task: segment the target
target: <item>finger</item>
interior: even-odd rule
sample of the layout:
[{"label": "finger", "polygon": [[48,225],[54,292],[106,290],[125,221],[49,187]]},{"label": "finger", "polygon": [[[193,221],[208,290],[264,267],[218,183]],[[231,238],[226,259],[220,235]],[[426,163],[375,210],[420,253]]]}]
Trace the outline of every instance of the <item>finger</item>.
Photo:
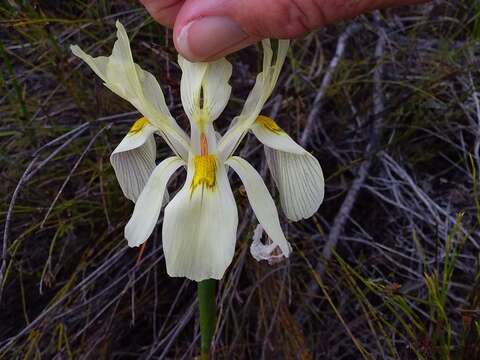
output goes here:
[{"label": "finger", "polygon": [[178,51],[187,58],[193,61],[212,60],[256,42],[262,38],[294,38],[330,23],[355,16],[363,12],[384,7],[422,2],[422,0],[261,0],[188,0],[180,10],[175,21],[174,32],[174,40]]},{"label": "finger", "polygon": [[186,0],[140,0],[152,17],[159,23],[163,25],[168,27],[173,28],[177,15],[185,1]]}]

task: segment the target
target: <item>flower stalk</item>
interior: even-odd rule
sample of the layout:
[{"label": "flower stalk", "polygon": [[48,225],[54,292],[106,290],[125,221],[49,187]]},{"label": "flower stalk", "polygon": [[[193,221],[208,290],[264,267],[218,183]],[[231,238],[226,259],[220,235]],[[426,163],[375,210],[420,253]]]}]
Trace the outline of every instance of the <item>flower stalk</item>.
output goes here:
[{"label": "flower stalk", "polygon": [[201,353],[200,360],[209,360],[210,349],[216,325],[216,313],[215,290],[215,279],[209,279],[198,282],[198,299],[200,323],[201,345]]}]

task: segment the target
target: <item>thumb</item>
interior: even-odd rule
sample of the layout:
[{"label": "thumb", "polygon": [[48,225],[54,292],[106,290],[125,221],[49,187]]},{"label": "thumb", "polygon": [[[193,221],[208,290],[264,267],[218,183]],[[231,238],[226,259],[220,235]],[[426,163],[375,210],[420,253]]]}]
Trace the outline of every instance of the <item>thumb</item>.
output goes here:
[{"label": "thumb", "polygon": [[213,60],[252,44],[263,38],[294,38],[332,22],[348,18],[370,10],[388,6],[421,2],[421,0],[186,0],[175,18],[174,33],[174,40],[177,50],[184,56],[192,61]]}]

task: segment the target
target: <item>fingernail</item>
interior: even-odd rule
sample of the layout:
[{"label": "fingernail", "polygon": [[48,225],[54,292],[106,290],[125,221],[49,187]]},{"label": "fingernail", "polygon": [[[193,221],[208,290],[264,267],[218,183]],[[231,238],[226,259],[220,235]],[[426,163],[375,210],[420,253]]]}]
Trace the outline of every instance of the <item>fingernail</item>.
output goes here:
[{"label": "fingernail", "polygon": [[248,34],[244,32],[237,22],[225,17],[206,17],[191,21],[180,32],[176,42],[178,51],[191,60],[195,60],[200,61],[214,57],[218,54],[222,53],[248,38]]}]

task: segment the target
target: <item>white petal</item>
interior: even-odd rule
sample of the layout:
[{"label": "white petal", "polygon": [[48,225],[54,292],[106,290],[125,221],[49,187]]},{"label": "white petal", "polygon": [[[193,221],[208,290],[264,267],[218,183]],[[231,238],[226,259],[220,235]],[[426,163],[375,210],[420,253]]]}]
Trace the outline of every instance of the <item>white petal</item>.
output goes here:
[{"label": "white petal", "polygon": [[110,156],[110,160],[113,167],[120,186],[126,198],[136,202],[148,179],[155,167],[156,151],[156,146],[153,134],[155,130],[152,126],[148,125],[139,131],[134,133],[130,132],[126,135]]},{"label": "white petal", "polygon": [[150,73],[141,69],[133,60],[128,37],[124,28],[117,20],[117,40],[114,45],[111,56],[108,57],[102,56],[94,58],[84,52],[77,46],[71,46],[72,52],[87,63],[92,69],[104,82],[105,86],[129,102],[156,127],[160,128],[162,136],[167,136],[176,140],[176,147],[182,147],[182,149],[173,149],[178,153],[182,153],[186,154],[188,151],[188,138],[172,117],[165,102],[164,96],[159,85],[154,76]]},{"label": "white petal", "polygon": [[202,81],[205,75],[207,68],[207,63],[203,63],[199,62],[195,63],[190,62],[180,55],[178,57],[178,62],[182,70],[181,85],[180,83],[182,104],[186,114],[191,121],[193,121],[193,116],[199,111],[200,105],[201,91]]},{"label": "white petal", "polygon": [[233,156],[226,163],[238,174],[245,187],[248,198],[254,212],[259,222],[262,226],[275,245],[281,249],[283,256],[288,257],[291,251],[291,248],[283,233],[280,224],[277,210],[274,202],[260,175],[248,162],[239,157]]},{"label": "white petal", "polygon": [[218,151],[222,159],[225,161],[232,155],[240,143],[243,138],[244,134],[248,131],[244,125],[239,121],[240,119],[239,117],[235,117],[232,121],[230,127],[225,133],[218,141]]},{"label": "white petal", "polygon": [[[291,153],[295,153],[301,155],[307,153],[303,148],[299,145],[286,133],[271,119],[267,117],[261,116],[257,118],[257,119],[251,129],[254,135],[265,145],[276,150],[285,151]],[[263,121],[259,121],[258,118],[266,120]],[[271,122],[272,125],[268,126]]]},{"label": "white petal", "polygon": [[163,227],[163,245],[166,261],[168,274],[173,277],[179,277],[183,276],[196,281],[200,281],[211,278],[221,280],[234,255],[238,219],[237,210],[224,165],[216,161],[216,185],[212,188],[198,186],[192,190],[192,183],[194,176],[195,168],[192,157],[188,167],[186,182],[180,191],[165,208]]},{"label": "white petal", "polygon": [[298,154],[275,150],[265,147],[265,152],[269,168],[276,183],[279,191],[282,208],[285,214],[290,220],[295,221],[310,217],[317,211],[324,198],[324,180],[322,170],[318,161],[314,156],[307,152],[303,154]]},{"label": "white petal", "polygon": [[295,221],[312,216],[318,209],[324,198],[324,180],[322,170],[318,160],[300,146],[278,126],[274,120],[265,116],[259,116],[252,127],[252,131],[257,138],[265,145],[265,151],[268,165],[279,190],[282,208],[286,216],[291,220]]},{"label": "white petal", "polygon": [[232,65],[225,59],[223,58],[214,62],[210,62],[203,82],[204,107],[205,111],[209,114],[212,121],[218,118],[226,106],[229,100],[231,92],[231,87],[228,82],[232,74]]},{"label": "white petal", "polygon": [[181,93],[182,103],[185,111],[190,120],[195,123],[202,121],[211,122],[218,118],[221,113],[224,109],[229,99],[231,91],[231,87],[228,83],[232,73],[232,66],[225,58],[212,62],[206,62],[192,63],[179,55],[178,60],[180,66],[182,70],[181,87]]},{"label": "white petal", "polygon": [[240,116],[243,116],[249,118],[247,122],[251,125],[253,123],[271,94],[278,80],[279,75],[287,55],[289,44],[289,40],[278,40],[278,47],[274,63],[272,64],[273,53],[270,40],[266,39],[262,41],[264,53],[263,64],[263,70],[257,77],[256,83],[249,95]]},{"label": "white petal", "polygon": [[161,162],[155,169],[148,180],[136,203],[132,216],[127,224],[125,228],[125,237],[128,241],[130,247],[138,246],[145,242],[152,232],[158,219],[162,205],[168,181],[175,171],[181,166],[185,164],[183,160],[178,157],[169,157]]},{"label": "white petal", "polygon": [[258,74],[255,85],[249,94],[240,115],[235,120],[235,126],[231,127],[225,134],[219,144],[219,151],[223,159],[227,159],[234,151],[247,132],[251,127],[260,113],[265,103],[270,96],[275,86],[286,57],[289,45],[289,40],[279,40],[277,52],[274,63],[272,65],[273,53],[269,39],[262,42],[264,52],[263,63],[263,68],[262,72]]}]

